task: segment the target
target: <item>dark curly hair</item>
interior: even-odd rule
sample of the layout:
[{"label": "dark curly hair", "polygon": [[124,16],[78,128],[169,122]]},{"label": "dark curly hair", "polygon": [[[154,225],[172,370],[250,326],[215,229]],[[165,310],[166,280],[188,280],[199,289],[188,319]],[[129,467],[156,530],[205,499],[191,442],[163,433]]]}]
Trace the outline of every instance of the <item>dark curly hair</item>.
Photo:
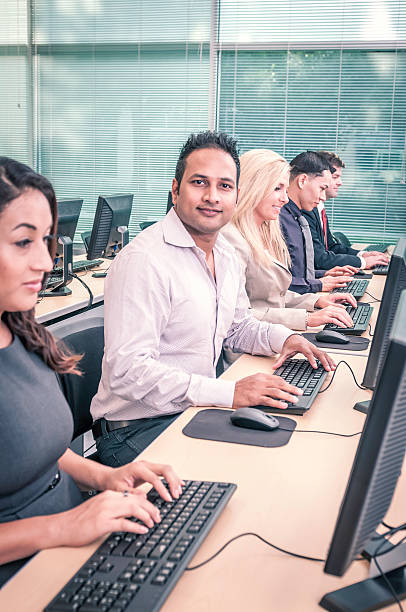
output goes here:
[{"label": "dark curly hair", "polygon": [[[12,333],[18,336],[27,350],[39,354],[43,360],[50,368],[59,373],[65,373],[80,374],[77,365],[81,356],[72,354],[61,342],[57,344],[55,338],[46,328],[35,321],[34,309],[24,312],[4,312],[2,318]],[[28,166],[19,162],[6,157],[0,157],[0,224],[2,214],[7,206],[27,189],[36,189],[44,195],[49,203],[53,221],[51,231],[52,235],[56,236],[57,224],[57,204],[54,190],[50,182],[44,177],[36,173]],[[56,237],[49,244],[49,252],[53,259],[56,251]]]},{"label": "dark curly hair", "polygon": [[197,134],[191,134],[182,148],[176,165],[175,178],[179,187],[185,171],[187,158],[194,150],[210,148],[222,150],[229,154],[233,159],[236,165],[237,173],[237,179],[236,184],[238,184],[240,173],[240,164],[237,140],[223,132],[217,132],[208,130]]}]

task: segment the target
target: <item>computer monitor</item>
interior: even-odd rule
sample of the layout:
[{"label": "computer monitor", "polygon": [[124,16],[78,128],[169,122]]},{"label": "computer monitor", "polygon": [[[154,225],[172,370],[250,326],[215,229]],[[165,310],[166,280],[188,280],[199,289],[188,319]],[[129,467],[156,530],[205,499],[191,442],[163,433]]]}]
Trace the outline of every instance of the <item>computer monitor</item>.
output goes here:
[{"label": "computer monitor", "polygon": [[400,238],[395,248],[390,261],[388,273],[384,289],[381,306],[378,315],[366,368],[362,384],[371,389],[375,388],[379,372],[385,359],[389,342],[389,337],[400,296],[401,291],[406,290],[406,236]]},{"label": "computer monitor", "polygon": [[68,236],[73,242],[75,233],[83,202],[83,199],[77,199],[75,200],[58,200],[57,208],[58,210],[58,219],[57,236]]},{"label": "computer monitor", "polygon": [[389,339],[386,354],[372,399],[340,510],[324,570],[326,573],[341,576],[362,551],[367,551],[364,556],[371,559],[369,579],[328,594],[321,600],[320,605],[327,610],[353,610],[358,612],[377,609],[394,602],[393,596],[373,559],[374,552],[385,552],[378,561],[400,600],[406,596],[406,544],[395,547],[374,532],[384,517],[391,502],[402,467],[406,445],[406,291],[402,291]]},{"label": "computer monitor", "polygon": [[133,200],[133,194],[120,194],[109,196],[99,196],[93,226],[88,244],[87,255],[88,260],[96,259],[102,257],[110,258],[115,256],[120,249],[127,244],[129,239],[128,228]]}]

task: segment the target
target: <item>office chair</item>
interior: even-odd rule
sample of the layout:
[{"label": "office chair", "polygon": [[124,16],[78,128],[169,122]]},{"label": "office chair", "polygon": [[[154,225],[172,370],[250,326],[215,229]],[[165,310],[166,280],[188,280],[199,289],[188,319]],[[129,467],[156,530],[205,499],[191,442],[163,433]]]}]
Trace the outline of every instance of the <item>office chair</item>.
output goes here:
[{"label": "office chair", "polygon": [[[91,400],[97,391],[101,375],[101,367],[104,348],[104,319],[98,315],[90,318],[79,318],[75,321],[69,321],[64,325],[54,332],[75,353],[83,355],[78,367],[82,372],[82,376],[67,374],[60,375],[61,386],[71,409],[74,421],[74,431],[72,441],[78,438],[91,429],[93,421],[90,411]],[[72,448],[83,455],[83,439],[80,446],[75,443]],[[88,457],[98,461],[97,452]]]}]

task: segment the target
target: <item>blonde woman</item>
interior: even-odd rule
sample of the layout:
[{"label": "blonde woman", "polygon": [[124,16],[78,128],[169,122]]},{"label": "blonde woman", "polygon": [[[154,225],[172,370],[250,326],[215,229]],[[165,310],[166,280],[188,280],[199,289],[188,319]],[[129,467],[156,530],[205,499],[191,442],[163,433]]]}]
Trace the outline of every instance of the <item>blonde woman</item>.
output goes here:
[{"label": "blonde woman", "polygon": [[309,326],[315,327],[330,322],[342,327],[352,326],[352,320],[340,302],[348,302],[356,307],[355,298],[349,294],[335,294],[325,295],[310,293],[301,295],[288,290],[292,277],[289,269],[290,256],[279,225],[279,213],[284,204],[288,202],[287,191],[289,180],[290,166],[283,157],[270,150],[257,149],[246,152],[241,157],[240,193],[235,213],[232,220],[222,231],[227,240],[234,246],[242,263],[246,277],[246,288],[253,312],[257,318],[275,323],[281,323],[294,330],[304,330]]}]

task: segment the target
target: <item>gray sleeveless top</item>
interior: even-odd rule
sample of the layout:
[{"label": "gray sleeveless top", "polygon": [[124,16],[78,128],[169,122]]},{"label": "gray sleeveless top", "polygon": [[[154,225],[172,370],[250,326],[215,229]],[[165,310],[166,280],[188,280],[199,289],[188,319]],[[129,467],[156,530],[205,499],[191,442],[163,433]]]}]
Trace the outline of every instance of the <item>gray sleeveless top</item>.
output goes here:
[{"label": "gray sleeveless top", "polygon": [[[59,472],[57,461],[69,446],[73,431],[73,422],[71,412],[59,385],[55,372],[48,367],[39,356],[26,350],[16,335],[11,345],[0,350],[0,523],[36,516],[66,511],[82,502],[81,493],[71,477],[63,472]],[[25,562],[24,560],[0,566],[0,585]]]}]

